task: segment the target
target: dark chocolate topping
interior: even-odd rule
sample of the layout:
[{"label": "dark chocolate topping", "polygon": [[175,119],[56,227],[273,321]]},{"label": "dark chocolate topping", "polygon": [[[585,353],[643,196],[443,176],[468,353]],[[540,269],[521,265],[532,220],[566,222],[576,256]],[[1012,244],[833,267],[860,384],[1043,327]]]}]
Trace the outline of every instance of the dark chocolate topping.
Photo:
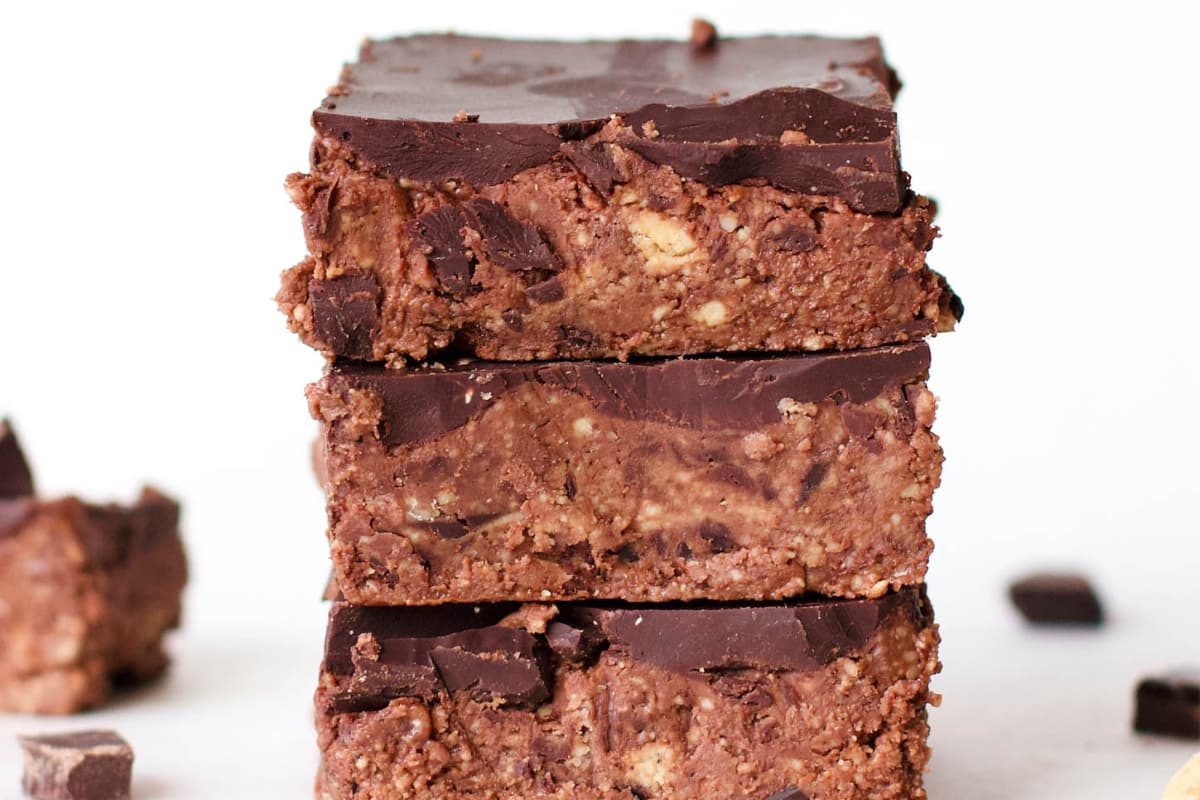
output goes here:
[{"label": "dark chocolate topping", "polygon": [[27,497],[33,496],[35,491],[32,474],[26,461],[18,440],[8,420],[0,420],[0,499]]},{"label": "dark chocolate topping", "polygon": [[366,272],[359,274],[348,274],[324,281],[314,280],[309,282],[309,299],[313,317],[314,332],[328,349],[351,358],[369,359],[373,357],[372,341],[379,329],[378,307],[379,287],[374,273]]},{"label": "dark chocolate topping", "polygon": [[352,689],[337,701],[335,711],[377,707],[392,698],[403,696],[430,696],[440,691],[461,692],[514,705],[537,705],[549,696],[545,676],[545,644],[526,631],[496,624],[515,608],[514,604],[454,605],[399,609],[359,607],[336,601],[331,612],[327,636],[325,669],[333,675],[353,675]]},{"label": "dark chocolate topping", "polygon": [[551,620],[543,635],[497,624],[515,608],[512,604],[452,605],[425,607],[361,607],[335,601],[327,634],[325,670],[345,684],[329,711],[336,713],[381,707],[395,697],[466,691],[479,698],[524,706],[536,705],[548,697],[546,659],[551,651],[562,661],[586,665],[602,648],[615,648],[634,659],[677,671],[703,671],[742,668],[769,670],[812,670],[843,656],[858,654],[895,613],[904,613],[919,627],[929,624],[927,604],[919,588],[907,588],[877,599],[795,601],[786,603],[726,604],[688,604],[558,603],[559,619]]},{"label": "dark chocolate topping", "polygon": [[600,414],[703,430],[749,430],[782,420],[781,401],[818,402],[831,398],[841,402],[865,403],[892,387],[923,379],[929,365],[929,350],[924,342],[852,352],[756,357],[675,359],[635,362],[580,362],[526,363],[476,362],[448,368],[425,367],[404,372],[378,366],[339,362],[332,367],[331,379],[350,387],[375,391],[383,400],[382,439],[390,445],[429,441],[456,429],[484,411],[508,391],[528,382],[554,387],[586,397]]},{"label": "dark chocolate topping", "polygon": [[627,648],[633,658],[677,671],[749,668],[768,670],[812,670],[843,656],[858,653],[891,614],[902,607],[916,619],[920,612],[918,590],[909,588],[877,599],[825,600],[777,604],[723,605],[713,607],[586,605],[570,606],[565,616],[600,629],[613,647]]},{"label": "dark chocolate topping", "polygon": [[[615,115],[622,117],[633,148],[655,162],[668,164],[686,176],[719,184],[759,177],[793,190],[840,194],[862,211],[897,211],[905,191],[896,156],[895,116],[891,109],[892,76],[876,39],[845,40],[808,37],[713,38],[700,47],[681,41],[546,42],[426,35],[366,43],[359,62],[346,69],[338,88],[313,115],[319,134],[341,140],[366,161],[396,177],[434,181],[455,179],[478,185],[492,185],[553,158],[563,144],[588,137]],[[607,181],[603,167],[589,170],[577,160],[582,151],[565,152],[601,191]],[[465,108],[473,122],[455,122]],[[838,145],[836,152],[825,152],[823,145]]]}]

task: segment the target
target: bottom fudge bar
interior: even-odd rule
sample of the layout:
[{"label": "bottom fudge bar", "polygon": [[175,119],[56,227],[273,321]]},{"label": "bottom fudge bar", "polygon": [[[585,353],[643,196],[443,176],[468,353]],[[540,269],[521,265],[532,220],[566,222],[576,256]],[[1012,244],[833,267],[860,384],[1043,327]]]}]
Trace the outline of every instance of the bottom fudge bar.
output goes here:
[{"label": "bottom fudge bar", "polygon": [[0,425],[0,487],[19,485],[22,497],[0,490],[0,709],[28,713],[71,713],[103,703],[114,684],[139,682],[158,676],[169,662],[160,644],[164,633],[178,624],[182,589],[186,579],[185,555],[177,531],[178,505],[149,488],[132,507],[87,504],[73,497],[49,501],[34,499],[26,465],[7,426]]},{"label": "bottom fudge bar", "polygon": [[322,762],[316,787],[319,800],[437,797],[443,800],[521,797],[597,800],[691,800],[698,797],[757,800],[786,797],[813,800],[912,800],[926,797],[920,776],[928,760],[926,706],[937,701],[928,684],[938,670],[937,633],[923,589],[913,587],[873,599],[841,600],[820,599],[768,604],[665,604],[452,605],[420,608],[360,607],[337,601],[331,613],[323,671],[316,697]]}]

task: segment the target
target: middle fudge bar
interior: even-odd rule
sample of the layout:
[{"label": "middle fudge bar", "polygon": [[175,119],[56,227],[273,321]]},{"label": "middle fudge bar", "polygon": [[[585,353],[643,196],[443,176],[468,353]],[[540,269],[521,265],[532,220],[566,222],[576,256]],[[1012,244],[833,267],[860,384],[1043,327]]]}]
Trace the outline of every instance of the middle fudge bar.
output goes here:
[{"label": "middle fudge bar", "polygon": [[877,599],[792,601],[780,604],[579,604],[366,608],[334,603],[317,703],[322,760],[317,795],[320,800],[395,800],[430,797],[452,800],[522,797],[561,800],[692,800],[699,797],[745,800],[913,800],[926,798],[920,774],[928,760],[926,705],[937,701],[928,684],[938,667],[936,627],[922,588],[910,587]]},{"label": "middle fudge bar", "polygon": [[425,358],[451,345],[476,357],[501,360],[583,359],[730,351],[852,349],[914,340],[951,327],[961,308],[941,277],[926,267],[925,256],[936,235],[931,202],[910,192],[900,164],[893,96],[898,85],[876,39],[769,37],[701,41],[542,42],[417,35],[369,43],[311,118],[316,132],[309,174],[289,178],[289,193],[302,211],[310,257],[285,274],[278,300],[291,326],[306,342],[332,356],[397,363]]},{"label": "middle fudge bar", "polygon": [[928,346],[920,343],[848,353],[634,362],[472,363],[401,371],[350,363],[338,363],[309,393],[312,412],[323,424],[324,466],[335,577],[348,601],[369,605],[586,598],[645,600],[786,598],[809,592],[835,596],[878,596],[895,587],[921,583],[932,546],[924,531],[943,458],[931,426],[936,402],[923,382],[929,362]]}]

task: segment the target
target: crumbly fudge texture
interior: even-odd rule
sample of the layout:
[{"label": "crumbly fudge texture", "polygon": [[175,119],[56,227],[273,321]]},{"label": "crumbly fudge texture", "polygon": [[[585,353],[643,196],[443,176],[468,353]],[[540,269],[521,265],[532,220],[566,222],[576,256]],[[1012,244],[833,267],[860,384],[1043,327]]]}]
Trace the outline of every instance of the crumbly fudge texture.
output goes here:
[{"label": "crumbly fudge texture", "polygon": [[149,488],[133,506],[91,505],[74,498],[41,501],[31,496],[0,497],[0,659],[0,709],[28,713],[65,714],[96,706],[105,701],[114,685],[141,682],[159,675],[169,663],[161,645],[165,632],[178,624],[182,589],[186,579],[185,557],[177,530],[178,504]]},{"label": "crumbly fudge texture", "polygon": [[936,402],[923,383],[930,353],[923,343],[851,353],[634,362],[472,363],[407,371],[342,363],[309,390],[312,412],[324,423],[325,471],[333,564],[339,588],[351,602],[372,605],[586,598],[662,601],[680,599],[782,599],[809,592],[835,596],[873,596],[922,581],[932,546],[924,531],[943,458],[931,426]]},{"label": "crumbly fudge texture", "polygon": [[[888,69],[876,42],[804,38],[731,39],[698,50],[681,43],[522,43],[434,36],[371,43],[316,114],[311,172],[288,179],[289,193],[302,212],[310,257],[286,273],[277,299],[291,326],[306,342],[332,356],[391,362],[423,358],[447,348],[497,360],[583,359],[730,351],[851,349],[912,340],[952,327],[962,305],[924,259],[936,235],[930,201],[908,192],[897,158]],[[454,114],[446,103],[478,112],[478,119]]]},{"label": "crumbly fudge texture", "polygon": [[928,760],[926,705],[936,701],[928,682],[938,669],[936,628],[920,589],[911,588],[873,600],[823,600],[770,605],[576,605],[505,607],[361,608],[335,603],[317,701],[321,764],[316,795],[321,800],[390,800],[404,798],[548,798],[596,800],[681,800],[711,796],[735,800],[918,800],[925,797],[921,774]]}]

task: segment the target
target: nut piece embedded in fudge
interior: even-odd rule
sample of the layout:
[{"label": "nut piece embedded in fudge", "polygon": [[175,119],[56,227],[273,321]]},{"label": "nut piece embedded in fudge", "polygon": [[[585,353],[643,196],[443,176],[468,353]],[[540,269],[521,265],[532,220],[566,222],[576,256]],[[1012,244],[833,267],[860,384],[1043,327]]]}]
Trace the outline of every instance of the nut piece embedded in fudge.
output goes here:
[{"label": "nut piece embedded in fudge", "polygon": [[804,37],[721,38],[701,25],[698,41],[524,42],[433,34],[369,42],[311,118],[316,132],[309,173],[288,179],[289,194],[302,211],[309,257],[284,275],[278,304],[301,339],[330,356],[394,363],[433,356],[448,347],[477,357],[502,360],[580,359],[738,351],[850,349],[910,341],[953,327],[962,305],[924,259],[936,235],[931,202],[910,192],[900,165],[893,97],[898,85],[877,40]]},{"label": "nut piece embedded in fudge", "polygon": [[471,363],[406,370],[339,362],[309,393],[312,412],[323,424],[331,550],[338,587],[351,602],[374,605],[596,598],[661,601],[684,599],[784,599],[808,592],[847,597],[879,596],[892,588],[921,583],[932,546],[924,532],[943,457],[931,427],[936,401],[923,383],[929,362],[928,347],[920,343],[847,353],[630,362]]},{"label": "nut piece embedded in fudge", "polygon": [[[938,668],[936,627],[922,589],[912,587],[874,599],[793,601],[775,604],[694,604],[558,603],[537,614],[514,612],[513,604],[418,607],[361,607],[339,602],[331,610],[325,659],[316,699],[322,760],[317,795],[323,800],[395,800],[426,797],[465,800],[501,797],[534,797],[561,800],[681,800],[704,796],[786,800],[925,799],[921,774],[928,760],[926,705],[938,702],[928,683]],[[513,619],[533,619],[544,632],[508,626]]]},{"label": "nut piece embedded in fudge", "polygon": [[166,632],[179,624],[182,589],[186,581],[186,562],[178,530],[179,506],[153,489],[145,489],[134,506],[93,505],[72,497],[45,501],[33,496],[33,480],[10,427],[0,424],[0,643],[0,709],[28,713],[65,714],[100,705],[115,686],[146,681],[160,675],[169,663],[161,643]]},{"label": "nut piece embedded in fudge", "polygon": [[130,797],[133,751],[127,742],[114,731],[96,730],[50,735],[17,737],[24,752],[23,788],[28,795],[36,800],[126,800]]}]

